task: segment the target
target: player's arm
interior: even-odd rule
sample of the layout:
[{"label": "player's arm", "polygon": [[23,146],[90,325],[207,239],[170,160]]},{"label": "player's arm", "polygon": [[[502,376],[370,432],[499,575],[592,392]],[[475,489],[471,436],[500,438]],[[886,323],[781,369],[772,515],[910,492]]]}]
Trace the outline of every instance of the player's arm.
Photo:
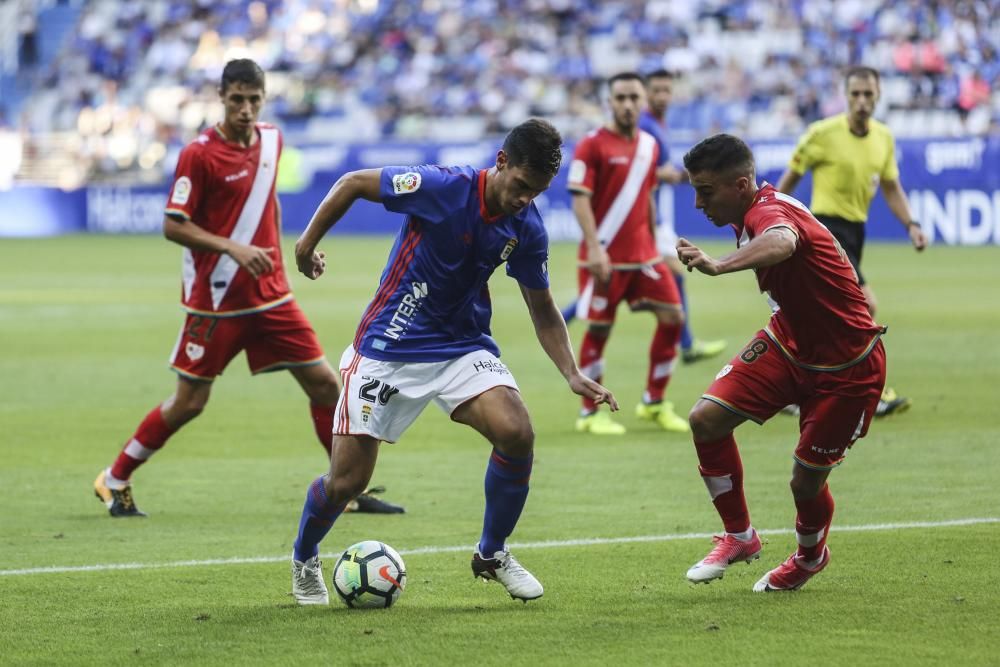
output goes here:
[{"label": "player's arm", "polygon": [[919,223],[913,219],[905,193],[899,180],[882,180],[881,188],[890,209],[896,218],[901,221],[907,229],[911,241],[916,251],[921,251],[927,246],[927,239]]},{"label": "player's arm", "polygon": [[380,184],[382,170],[378,168],[361,170],[349,172],[340,177],[332,187],[313,215],[305,230],[295,243],[295,256],[297,267],[302,274],[311,279],[317,279],[325,270],[325,253],[314,250],[320,240],[343,216],[359,198],[374,202],[381,201]]},{"label": "player's arm", "polygon": [[654,190],[650,192],[649,205],[649,221],[650,231],[655,241],[657,235],[656,230],[658,217],[657,216],[657,212],[656,191]]},{"label": "player's arm", "polygon": [[591,205],[591,193],[575,189],[572,193],[572,208],[575,217],[581,229],[587,253],[587,260],[585,266],[600,282],[606,282],[610,279],[611,271],[611,265],[610,258],[598,239],[597,230],[597,223]]},{"label": "player's arm", "polygon": [[277,250],[272,247],[266,248],[238,243],[229,238],[209,232],[194,222],[181,217],[168,214],[164,216],[163,227],[163,234],[169,240],[190,249],[229,255],[238,265],[246,270],[255,278],[274,269],[272,254]]},{"label": "player's arm", "polygon": [[776,226],[768,229],[735,252],[718,259],[713,258],[696,246],[683,238],[679,239],[677,245],[679,259],[687,266],[689,272],[696,269],[703,273],[713,276],[745,270],[763,268],[777,264],[791,257],[797,246],[797,236],[790,227]]},{"label": "player's arm", "polygon": [[554,303],[549,289],[533,289],[520,285],[521,292],[527,306],[539,343],[565,379],[574,393],[590,398],[599,404],[607,403],[612,411],[618,410],[618,404],[612,393],[601,385],[583,375],[577,365],[565,323],[559,310]]},{"label": "player's arm", "polygon": [[665,183],[672,185],[689,182],[689,177],[685,169],[679,169],[672,164],[668,162],[660,166],[656,170],[656,176],[659,181]]},{"label": "player's arm", "polygon": [[803,174],[797,172],[790,168],[783,173],[778,182],[776,189],[785,194],[792,195],[802,178]]}]

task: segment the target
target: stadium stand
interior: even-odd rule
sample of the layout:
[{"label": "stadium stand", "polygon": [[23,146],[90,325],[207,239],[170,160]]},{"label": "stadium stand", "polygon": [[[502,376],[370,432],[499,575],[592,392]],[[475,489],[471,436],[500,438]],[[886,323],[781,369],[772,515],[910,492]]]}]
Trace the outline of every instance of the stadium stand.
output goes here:
[{"label": "stadium stand", "polygon": [[[232,57],[251,56],[269,72],[269,117],[280,123],[291,141],[336,142],[387,139],[471,140],[502,132],[530,113],[549,117],[569,137],[576,137],[601,119],[599,81],[616,70],[666,67],[680,74],[669,120],[674,137],[691,138],[722,129],[760,138],[794,136],[808,122],[841,110],[840,73],[848,64],[863,62],[884,73],[881,115],[900,137],[985,135],[1000,131],[1000,3],[983,0],[927,2],[860,0],[784,0],[601,2],[594,0],[426,0],[419,2],[372,0],[162,0],[12,1],[0,10],[0,143],[22,145],[16,179],[72,187],[89,180],[156,182],[162,179],[167,156],[219,113],[215,88],[223,63]],[[8,151],[5,169],[11,173],[15,158]]]}]

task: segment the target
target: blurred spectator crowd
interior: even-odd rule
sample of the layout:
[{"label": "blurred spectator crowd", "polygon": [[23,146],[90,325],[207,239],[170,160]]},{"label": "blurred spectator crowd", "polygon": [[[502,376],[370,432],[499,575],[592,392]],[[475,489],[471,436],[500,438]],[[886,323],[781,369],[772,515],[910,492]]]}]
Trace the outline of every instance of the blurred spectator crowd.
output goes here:
[{"label": "blurred spectator crowd", "polygon": [[602,80],[617,71],[665,68],[678,74],[668,123],[677,138],[688,139],[722,129],[754,137],[795,136],[808,122],[843,110],[841,73],[848,64],[864,63],[883,73],[879,114],[900,136],[985,134],[1000,129],[1000,3],[996,0],[282,0],[93,0],[75,3],[75,24],[50,62],[40,62],[32,33],[43,6],[29,0],[20,0],[18,80],[31,82],[18,114],[7,113],[6,123],[31,139],[61,133],[80,164],[97,173],[161,176],[163,157],[221,114],[216,89],[223,64],[233,57],[253,57],[268,72],[267,118],[277,121],[293,141],[314,143],[394,139],[472,140],[503,131],[530,114],[550,117],[571,139],[602,122]]}]

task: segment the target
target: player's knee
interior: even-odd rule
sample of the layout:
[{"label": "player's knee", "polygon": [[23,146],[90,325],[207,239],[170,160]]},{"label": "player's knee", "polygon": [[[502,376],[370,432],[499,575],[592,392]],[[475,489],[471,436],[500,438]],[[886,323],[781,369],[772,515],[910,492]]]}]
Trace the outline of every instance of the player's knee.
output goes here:
[{"label": "player's knee", "polygon": [[534,433],[531,423],[521,420],[512,420],[493,430],[492,444],[503,454],[519,458],[529,456],[533,453]]},{"label": "player's knee", "polygon": [[592,337],[600,339],[605,339],[609,337],[611,329],[611,326],[603,324],[590,324],[588,327],[588,334]]},{"label": "player's knee", "polygon": [[794,474],[789,483],[793,497],[798,500],[807,500],[815,497],[819,494],[826,482],[825,476],[802,474]]},{"label": "player's knee", "polygon": [[175,421],[182,424],[192,420],[199,416],[204,410],[208,401],[208,396],[203,396],[197,395],[189,397],[182,401],[176,401],[173,406],[173,416]]},{"label": "player's knee", "polygon": [[671,326],[679,326],[683,325],[685,319],[683,311],[684,310],[671,308],[669,309],[662,309],[657,312],[657,318],[660,324]]},{"label": "player's knee", "polygon": [[331,477],[330,482],[327,487],[328,500],[334,504],[343,504],[353,499],[365,491],[369,480],[364,475],[354,472]]},{"label": "player's knee", "polygon": [[694,440],[698,442],[708,442],[719,439],[725,435],[720,424],[713,416],[713,411],[710,405],[706,405],[704,401],[698,401],[689,413],[688,419],[692,434]]},{"label": "player's knee", "polygon": [[335,378],[333,376],[326,378],[313,386],[310,392],[310,397],[313,402],[322,405],[336,405],[340,394],[340,387]]}]

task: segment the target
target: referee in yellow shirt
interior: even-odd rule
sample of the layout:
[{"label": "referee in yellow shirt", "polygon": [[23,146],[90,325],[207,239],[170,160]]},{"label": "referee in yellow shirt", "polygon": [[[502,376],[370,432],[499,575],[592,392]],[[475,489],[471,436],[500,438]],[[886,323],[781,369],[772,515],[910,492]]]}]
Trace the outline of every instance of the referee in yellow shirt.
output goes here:
[{"label": "referee in yellow shirt", "polygon": [[[813,183],[810,209],[818,220],[828,227],[843,248],[857,274],[871,313],[875,314],[876,300],[860,269],[869,207],[880,185],[891,212],[905,225],[914,248],[920,252],[926,247],[927,239],[919,223],[913,219],[900,182],[893,135],[887,126],[871,117],[879,97],[879,75],[875,69],[860,66],[850,68],[844,78],[848,111],[811,124],[796,146],[789,167],[781,177],[776,189],[791,195],[805,172],[813,170]],[[887,387],[883,394],[876,417],[907,410],[911,402]]]}]

